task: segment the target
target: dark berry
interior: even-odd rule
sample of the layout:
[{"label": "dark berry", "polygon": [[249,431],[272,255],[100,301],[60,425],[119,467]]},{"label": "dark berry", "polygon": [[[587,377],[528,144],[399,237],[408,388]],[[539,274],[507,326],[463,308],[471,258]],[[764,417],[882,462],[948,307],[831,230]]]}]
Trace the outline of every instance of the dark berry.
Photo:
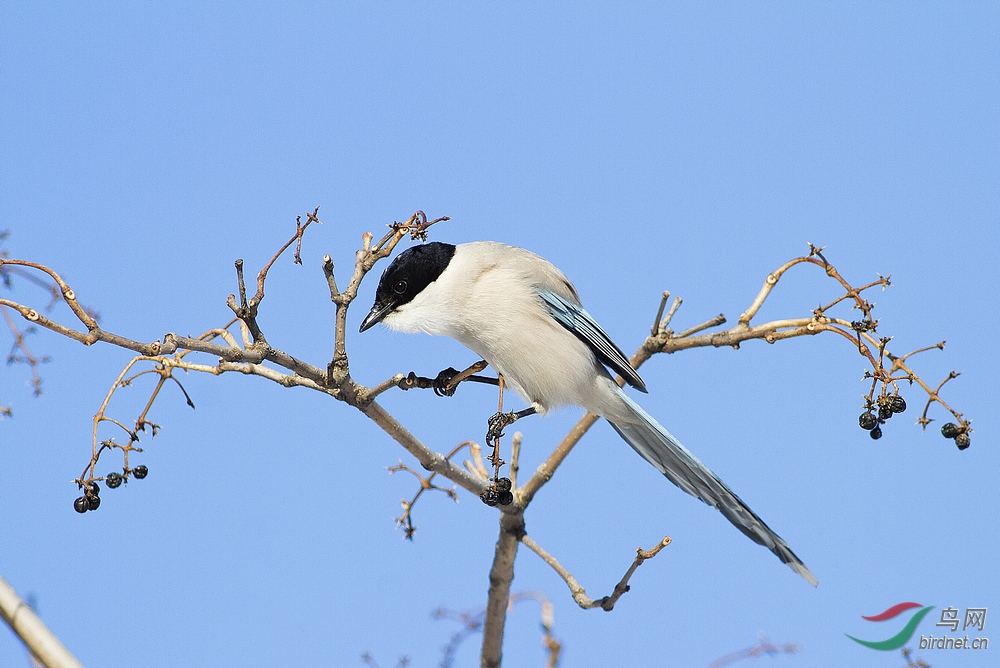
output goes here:
[{"label": "dark berry", "polygon": [[870,431],[870,437],[875,440],[882,438],[882,431],[880,427],[876,426],[875,428]]},{"label": "dark berry", "polygon": [[890,407],[894,413],[900,413],[905,412],[906,408],[906,403],[904,399],[898,395],[894,395],[892,399]]},{"label": "dark berry", "polygon": [[941,429],[942,435],[947,438],[955,438],[961,433],[957,425],[949,422],[943,425]]},{"label": "dark berry", "polygon": [[133,475],[138,479],[142,479],[146,477],[148,473],[148,468],[144,465],[140,465],[133,469]]},{"label": "dark berry", "polygon": [[505,506],[511,504],[513,501],[513,494],[509,491],[498,492],[498,500],[499,504]]},{"label": "dark berry", "polygon": [[865,412],[859,416],[859,424],[861,428],[869,431],[876,427],[878,423],[876,417],[870,412]]},{"label": "dark berry", "polygon": [[893,413],[892,409],[887,406],[883,406],[878,409],[878,414],[880,419],[886,420],[892,417]]},{"label": "dark berry", "polygon": [[101,503],[101,500],[99,496],[88,496],[87,499],[89,503],[89,510],[97,510]]},{"label": "dark berry", "polygon": [[79,513],[83,513],[87,512],[91,508],[90,501],[86,496],[81,496],[74,501],[74,509]]},{"label": "dark berry", "polygon": [[967,449],[970,445],[970,438],[967,433],[963,432],[958,434],[955,438],[955,442],[958,449],[962,450]]},{"label": "dark berry", "polygon": [[496,488],[498,492],[506,492],[510,490],[512,486],[512,481],[508,478],[504,477],[499,479],[496,483]]},{"label": "dark berry", "polygon": [[86,495],[93,496],[99,496],[100,490],[99,486],[96,482],[92,481],[85,484]]},{"label": "dark berry", "polygon": [[111,472],[106,477],[106,483],[109,488],[113,489],[117,488],[121,485],[123,480],[122,475],[115,472]]},{"label": "dark berry", "polygon": [[483,490],[483,491],[480,495],[481,500],[487,505],[492,506],[496,506],[498,503],[498,495],[496,491],[492,488],[488,488]]}]

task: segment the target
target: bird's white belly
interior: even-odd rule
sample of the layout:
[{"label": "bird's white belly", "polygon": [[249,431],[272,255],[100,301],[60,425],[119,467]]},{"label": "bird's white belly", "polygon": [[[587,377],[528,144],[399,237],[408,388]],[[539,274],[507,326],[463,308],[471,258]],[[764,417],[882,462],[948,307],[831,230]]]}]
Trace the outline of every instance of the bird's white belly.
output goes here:
[{"label": "bird's white belly", "polygon": [[491,336],[489,331],[480,330],[475,337],[456,331],[454,338],[478,354],[503,376],[506,384],[541,414],[568,405],[576,405],[605,416],[612,411],[606,400],[606,389],[600,386],[608,377],[591,351],[583,342],[555,322],[530,328],[531,335],[526,334],[529,328],[503,327],[504,335]]}]

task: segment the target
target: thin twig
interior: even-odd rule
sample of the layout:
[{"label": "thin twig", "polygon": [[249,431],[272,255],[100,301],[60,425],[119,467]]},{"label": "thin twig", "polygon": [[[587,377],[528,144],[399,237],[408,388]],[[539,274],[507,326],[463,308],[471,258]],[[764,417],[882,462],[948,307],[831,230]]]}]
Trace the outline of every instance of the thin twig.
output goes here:
[{"label": "thin twig", "polygon": [[783,645],[776,645],[764,637],[757,645],[725,655],[711,662],[705,668],[720,668],[745,658],[754,658],[762,655],[793,654],[802,649],[797,645],[793,643],[787,643]]},{"label": "thin twig", "polygon": [[661,320],[666,303],[670,295],[670,291],[664,291],[651,328],[651,335],[655,335],[659,332],[661,325]]},{"label": "thin twig", "polygon": [[669,536],[664,537],[656,546],[650,550],[637,549],[637,554],[633,562],[623,577],[615,587],[611,595],[596,599],[590,598],[574,576],[543,548],[527,535],[523,535],[521,541],[555,570],[569,587],[574,600],[581,608],[590,609],[599,607],[606,611],[611,611],[619,599],[630,589],[628,583],[637,568],[646,560],[654,557],[665,547],[670,544],[671,540]]},{"label": "thin twig", "polygon": [[[433,480],[438,473],[433,472],[426,478],[412,468],[406,465],[400,460],[397,465],[389,468],[390,473],[401,471],[408,471],[420,481],[420,487],[414,496],[408,501],[404,499],[400,501],[405,514],[395,520],[398,527],[403,527],[405,539],[412,540],[417,527],[412,522],[412,509],[424,491],[435,490],[443,492],[457,503],[458,498],[454,487],[444,488],[433,484]],[[449,460],[462,449],[472,446],[474,442],[466,441],[457,446],[444,457]]]},{"label": "thin twig", "polygon": [[511,461],[509,469],[512,488],[516,489],[517,485],[517,478],[519,470],[519,465],[520,451],[523,439],[523,433],[518,431],[513,434],[512,441],[512,448]]}]

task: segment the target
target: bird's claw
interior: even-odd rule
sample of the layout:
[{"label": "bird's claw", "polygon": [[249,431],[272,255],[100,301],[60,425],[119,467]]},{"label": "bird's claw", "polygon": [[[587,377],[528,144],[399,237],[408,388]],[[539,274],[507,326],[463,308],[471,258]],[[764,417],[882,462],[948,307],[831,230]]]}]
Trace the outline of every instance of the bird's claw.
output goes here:
[{"label": "bird's claw", "polygon": [[451,385],[451,381],[459,374],[459,371],[451,367],[441,371],[433,381],[432,386],[436,395],[441,396],[453,396],[457,388],[458,384]]},{"label": "bird's claw", "polygon": [[515,412],[506,413],[499,412],[488,419],[488,430],[486,436],[487,444],[495,440],[500,438],[504,435],[503,430],[505,427],[517,421],[518,417]]}]

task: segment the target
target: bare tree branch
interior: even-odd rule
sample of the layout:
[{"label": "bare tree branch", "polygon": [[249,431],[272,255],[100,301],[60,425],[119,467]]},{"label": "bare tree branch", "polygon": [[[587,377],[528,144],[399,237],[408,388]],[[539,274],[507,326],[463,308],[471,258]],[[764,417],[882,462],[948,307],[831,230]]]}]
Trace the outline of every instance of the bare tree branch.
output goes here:
[{"label": "bare tree branch", "polygon": [[[509,598],[508,611],[512,610],[517,603],[526,600],[536,600],[540,605],[540,624],[543,634],[542,641],[547,653],[546,658],[546,668],[555,668],[558,664],[562,646],[554,634],[554,606],[543,593],[535,591],[514,592]],[[454,634],[445,648],[440,667],[449,668],[453,665],[458,648],[470,635],[482,631],[485,609],[475,613],[465,612],[455,612],[441,608],[432,613],[435,619],[451,619],[462,625],[461,629]]]},{"label": "bare tree branch", "polygon": [[563,579],[569,587],[574,600],[582,608],[587,609],[599,607],[606,611],[611,611],[618,600],[622,595],[630,590],[628,582],[635,571],[645,560],[652,558],[663,548],[671,543],[671,539],[668,535],[649,551],[637,548],[637,555],[627,572],[615,587],[611,595],[596,599],[588,597],[584,588],[568,570],[560,564],[558,560],[528,536],[524,535],[521,541],[555,570]]},{"label": "bare tree branch", "polygon": [[4,579],[0,576],[0,616],[28,648],[32,655],[47,668],[83,668],[80,663],[38,617],[28,604],[24,602]]},{"label": "bare tree branch", "polygon": [[708,668],[720,668],[746,658],[755,658],[761,656],[767,655],[771,656],[779,654],[793,654],[799,651],[800,647],[793,643],[787,643],[783,645],[779,645],[772,643],[764,636],[759,643],[751,647],[728,654],[713,661],[705,667]]},{"label": "bare tree branch", "polygon": [[[401,471],[407,471],[416,477],[420,483],[420,487],[411,500],[402,499],[401,504],[405,514],[396,519],[397,527],[403,527],[405,538],[412,540],[416,529],[412,522],[412,510],[415,503],[422,495],[424,491],[433,490],[441,491],[454,501],[458,502],[458,498],[454,487],[448,489],[436,485],[432,482],[437,473],[435,472],[426,478],[405,464],[400,460],[396,466],[389,467],[390,473]],[[444,457],[448,460],[464,448],[476,445],[471,441],[466,441],[457,446]],[[487,476],[483,474],[484,484]]]},{"label": "bare tree branch", "polygon": [[13,337],[13,344],[7,359],[7,364],[23,363],[29,366],[32,376],[31,385],[35,396],[41,395],[41,375],[39,369],[41,364],[49,361],[49,357],[36,357],[28,347],[25,339],[27,335],[35,332],[34,328],[29,327],[23,330],[19,329],[11,316],[8,308],[0,307],[0,312],[3,316]]},{"label": "bare tree branch", "polygon": [[503,507],[500,516],[500,531],[490,572],[488,597],[484,622],[484,635],[480,661],[481,668],[497,668],[501,665],[503,632],[506,619],[506,612],[514,573],[513,569],[518,544],[525,535],[523,509],[517,507],[516,503]]}]

